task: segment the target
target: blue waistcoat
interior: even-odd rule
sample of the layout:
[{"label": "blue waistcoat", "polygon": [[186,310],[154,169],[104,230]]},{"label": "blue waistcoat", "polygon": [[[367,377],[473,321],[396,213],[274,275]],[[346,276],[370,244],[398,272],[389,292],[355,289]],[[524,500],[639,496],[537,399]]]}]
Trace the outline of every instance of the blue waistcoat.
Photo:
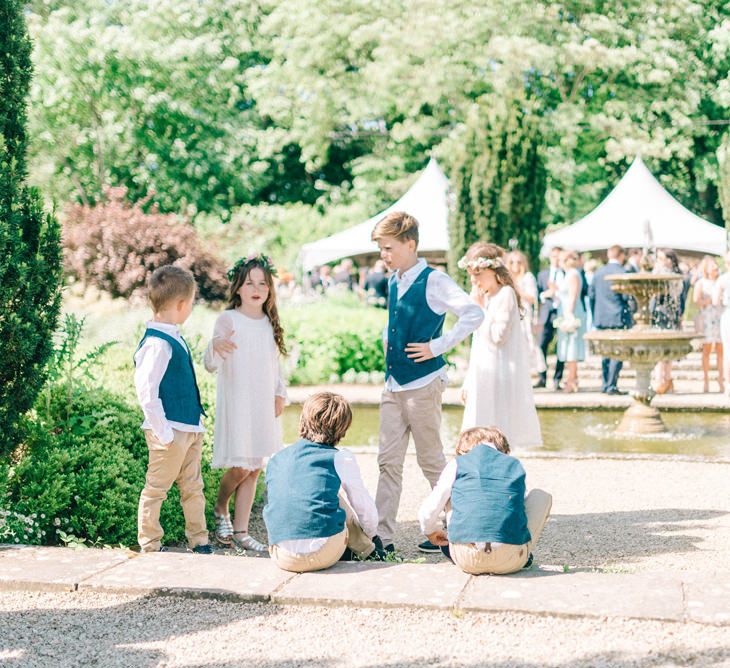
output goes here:
[{"label": "blue waistcoat", "polygon": [[269,543],[273,545],[287,540],[324,538],[338,534],[345,528],[345,512],[339,505],[338,493],[342,483],[335,470],[334,459],[337,449],[331,446],[302,439],[275,454],[270,460],[266,469],[267,502],[263,511],[263,517],[268,531]]},{"label": "blue waistcoat", "polygon": [[426,299],[426,289],[428,278],[433,269],[426,267],[418,276],[400,300],[397,296],[397,282],[393,279],[390,286],[389,301],[388,337],[386,356],[386,380],[392,375],[400,386],[433,373],[446,364],[441,355],[423,362],[417,363],[407,357],[405,348],[408,343],[425,343],[441,336],[445,314],[440,315],[431,310]]},{"label": "blue waistcoat", "polygon": [[527,524],[524,499],[525,495],[525,472],[519,461],[486,445],[479,444],[466,454],[457,457],[457,474],[451,493],[452,514],[448,529],[449,541],[455,543],[496,542],[522,546],[531,539]]},{"label": "blue waistcoat", "polygon": [[156,337],[166,341],[172,346],[172,356],[159,387],[159,394],[166,416],[168,420],[188,425],[199,425],[200,417],[205,414],[201,401],[192,360],[189,352],[173,337],[156,329],[148,328],[139,344],[137,351],[148,337]]}]

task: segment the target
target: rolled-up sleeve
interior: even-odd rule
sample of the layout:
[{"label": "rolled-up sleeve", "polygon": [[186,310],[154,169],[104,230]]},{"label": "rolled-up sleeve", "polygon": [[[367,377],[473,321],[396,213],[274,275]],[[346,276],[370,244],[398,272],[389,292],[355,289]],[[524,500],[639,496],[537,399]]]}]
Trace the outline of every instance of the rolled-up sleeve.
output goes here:
[{"label": "rolled-up sleeve", "polygon": [[349,502],[357,516],[361,527],[367,536],[371,538],[377,533],[378,519],[378,513],[374,502],[367,490],[362,479],[359,467],[353,454],[346,450],[338,450],[334,458],[335,469],[338,475]]},{"label": "rolled-up sleeve", "polygon": [[419,510],[418,517],[421,530],[426,536],[442,528],[439,517],[450,498],[453,485],[456,478],[457,470],[456,460],[452,460],[447,465],[442,472],[437,483],[429,495],[423,502]]}]

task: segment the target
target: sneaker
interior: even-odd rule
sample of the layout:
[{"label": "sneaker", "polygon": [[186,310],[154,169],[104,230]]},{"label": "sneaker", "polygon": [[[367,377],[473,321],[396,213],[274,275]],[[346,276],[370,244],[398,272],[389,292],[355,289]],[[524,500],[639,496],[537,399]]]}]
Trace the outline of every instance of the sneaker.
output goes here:
[{"label": "sneaker", "polygon": [[192,552],[196,554],[200,554],[209,555],[213,554],[212,548],[208,543],[203,545],[198,545],[192,548]]},{"label": "sneaker", "polygon": [[395,554],[395,548],[393,543],[389,543],[389,544],[383,546],[383,551],[387,554]]},{"label": "sneaker", "polygon": [[158,551],[159,552],[168,552],[169,550],[169,548],[165,546],[161,546]]},{"label": "sneaker", "polygon": [[533,554],[530,552],[528,556],[527,562],[525,564],[522,568],[523,569],[528,569],[532,566],[533,562]]},{"label": "sneaker", "polygon": [[431,542],[427,540],[417,545],[419,550],[420,551],[426,553],[441,553],[441,548],[431,543]]}]

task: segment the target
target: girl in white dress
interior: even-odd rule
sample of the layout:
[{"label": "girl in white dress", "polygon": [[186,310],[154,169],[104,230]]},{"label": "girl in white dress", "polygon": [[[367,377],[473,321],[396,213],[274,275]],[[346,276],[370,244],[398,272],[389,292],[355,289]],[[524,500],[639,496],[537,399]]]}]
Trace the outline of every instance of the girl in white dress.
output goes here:
[{"label": "girl in white dress", "polygon": [[[720,330],[721,340],[724,350],[730,350],[730,251],[725,256],[725,272],[718,278],[714,288],[712,304],[722,309],[720,323]],[[730,353],[724,356],[724,377],[727,381],[724,387],[726,396],[730,396]]]},{"label": "girl in white dress", "polygon": [[485,319],[473,336],[468,369],[462,392],[465,408],[462,429],[495,426],[503,432],[513,447],[535,446],[543,444],[535,406],[530,375],[530,352],[520,322],[522,311],[521,297],[515,290],[512,278],[503,261],[504,250],[494,244],[478,242],[471,246],[458,266],[468,271],[472,285],[472,297],[485,311]]},{"label": "girl in white dress", "polygon": [[[205,353],[205,368],[217,374],[216,415],[212,467],[228,469],[221,479],[214,513],[216,538],[220,543],[263,552],[268,548],[248,534],[248,525],[258,477],[265,459],[282,448],[282,432],[280,418],[286,401],[286,390],[279,363],[280,355],[286,354],[283,331],[279,320],[273,277],[276,271],[269,258],[263,254],[240,259],[228,274],[230,283],[228,308],[218,318],[215,324],[213,338]],[[233,523],[229,514],[229,501],[235,493]]]},{"label": "girl in white dress", "polygon": [[698,278],[694,284],[693,293],[693,301],[699,308],[699,316],[696,321],[698,332],[703,335],[702,348],[702,361],[704,381],[704,393],[709,392],[709,377],[711,352],[714,348],[718,373],[718,381],[720,392],[724,392],[723,347],[721,337],[720,325],[722,313],[722,306],[711,303],[720,272],[716,261],[712,256],[706,255],[702,260],[697,269]]}]

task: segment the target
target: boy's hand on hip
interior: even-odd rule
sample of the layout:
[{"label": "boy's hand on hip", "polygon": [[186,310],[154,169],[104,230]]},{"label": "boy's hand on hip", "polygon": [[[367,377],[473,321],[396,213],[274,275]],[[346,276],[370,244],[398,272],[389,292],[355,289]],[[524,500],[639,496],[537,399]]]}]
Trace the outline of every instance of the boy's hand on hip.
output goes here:
[{"label": "boy's hand on hip", "polygon": [[429,541],[434,545],[439,546],[444,546],[448,545],[448,537],[446,532],[442,530],[437,530],[427,536]]},{"label": "boy's hand on hip", "polygon": [[432,359],[435,357],[431,350],[429,342],[425,343],[410,343],[406,345],[405,350],[407,357],[418,363]]},{"label": "boy's hand on hip", "polygon": [[275,398],[275,417],[279,417],[283,412],[285,404],[285,398],[277,395]]},{"label": "boy's hand on hip", "polygon": [[231,340],[235,332],[232,330],[224,336],[220,337],[214,337],[213,342],[213,349],[215,353],[224,358],[233,351],[237,349],[237,345]]}]

